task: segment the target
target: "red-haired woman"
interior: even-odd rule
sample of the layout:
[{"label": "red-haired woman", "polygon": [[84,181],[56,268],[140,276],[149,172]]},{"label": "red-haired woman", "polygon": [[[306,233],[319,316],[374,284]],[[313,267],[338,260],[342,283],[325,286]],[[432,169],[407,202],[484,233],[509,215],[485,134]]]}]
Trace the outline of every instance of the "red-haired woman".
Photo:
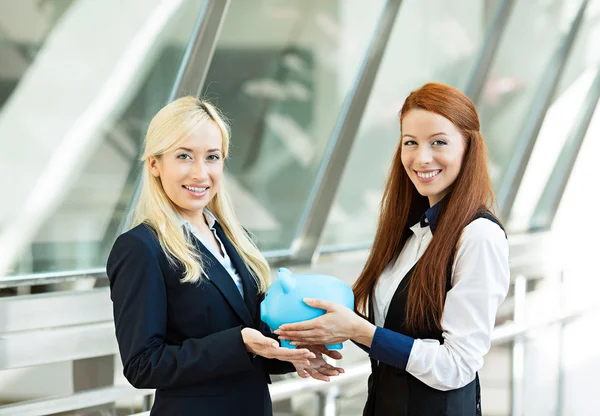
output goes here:
[{"label": "red-haired woman", "polygon": [[335,303],[306,299],[309,305],[327,310],[326,314],[312,321],[282,326],[278,332],[281,339],[289,339],[298,344],[332,344],[350,339],[363,346],[371,358],[373,372],[369,379],[369,393],[364,415],[456,415],[465,416],[481,414],[478,373],[483,364],[483,357],[489,351],[497,308],[506,296],[509,286],[508,244],[502,226],[492,213],[494,197],[488,173],[486,151],[476,110],[472,102],[459,90],[442,84],[429,83],[409,94],[400,112],[401,136],[383,198],[378,227],[369,259],[354,286],[357,314]]}]

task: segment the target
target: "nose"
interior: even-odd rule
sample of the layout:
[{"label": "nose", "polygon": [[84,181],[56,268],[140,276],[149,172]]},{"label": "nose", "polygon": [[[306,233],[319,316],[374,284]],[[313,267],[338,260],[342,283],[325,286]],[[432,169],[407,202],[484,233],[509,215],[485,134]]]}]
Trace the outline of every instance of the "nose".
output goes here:
[{"label": "nose", "polygon": [[194,165],[193,169],[192,174],[193,179],[201,181],[207,179],[208,175],[208,168],[204,160],[198,160]]},{"label": "nose", "polygon": [[427,165],[431,163],[432,161],[432,154],[431,149],[427,146],[421,146],[417,149],[417,153],[415,156],[415,161],[417,165]]}]

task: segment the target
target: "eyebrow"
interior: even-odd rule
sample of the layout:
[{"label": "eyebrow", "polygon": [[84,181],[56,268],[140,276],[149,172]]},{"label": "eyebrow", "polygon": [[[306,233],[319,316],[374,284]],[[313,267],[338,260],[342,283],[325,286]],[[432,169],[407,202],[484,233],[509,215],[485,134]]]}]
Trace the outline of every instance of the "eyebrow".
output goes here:
[{"label": "eyebrow", "polygon": [[[194,151],[193,149],[182,147],[180,147],[176,149],[177,150],[175,151],[182,150],[193,153]],[[214,149],[209,149],[208,152],[221,152],[223,151],[219,148],[212,148]]]},{"label": "eyebrow", "polygon": [[[442,135],[447,136],[447,134],[443,132],[439,132],[431,135],[428,137],[430,138],[434,137],[438,135]],[[415,136],[409,134],[405,134],[401,137],[405,137],[416,138]]]}]

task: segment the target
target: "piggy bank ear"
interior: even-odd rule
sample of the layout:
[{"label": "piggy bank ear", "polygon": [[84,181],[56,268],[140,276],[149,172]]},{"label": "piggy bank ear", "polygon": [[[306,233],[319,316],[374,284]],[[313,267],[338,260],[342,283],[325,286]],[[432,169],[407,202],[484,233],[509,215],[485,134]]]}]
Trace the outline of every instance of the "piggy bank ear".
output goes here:
[{"label": "piggy bank ear", "polygon": [[292,272],[287,269],[281,267],[278,271],[278,280],[280,281],[282,289],[285,294],[289,293],[295,288],[296,280],[292,276]]}]

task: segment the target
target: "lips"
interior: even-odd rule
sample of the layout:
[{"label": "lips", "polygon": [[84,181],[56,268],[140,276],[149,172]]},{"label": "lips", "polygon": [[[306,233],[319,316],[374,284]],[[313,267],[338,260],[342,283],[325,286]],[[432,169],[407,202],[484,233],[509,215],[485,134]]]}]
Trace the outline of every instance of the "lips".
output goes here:
[{"label": "lips", "polygon": [[425,172],[415,171],[418,177],[424,179],[430,179],[438,175],[441,171],[441,169],[436,170],[430,171]]},{"label": "lips", "polygon": [[436,177],[440,174],[442,170],[440,169],[436,169],[438,170],[420,171],[414,171],[416,175],[417,179],[420,183],[429,183],[435,180]]},{"label": "lips", "polygon": [[183,185],[184,188],[189,190],[193,192],[200,193],[205,191],[207,191],[205,190],[209,188],[205,186],[203,187],[195,187],[191,186]]},{"label": "lips", "polygon": [[182,185],[183,188],[187,190],[189,194],[193,197],[201,198],[205,196],[206,195],[209,188],[208,186],[196,186]]}]

